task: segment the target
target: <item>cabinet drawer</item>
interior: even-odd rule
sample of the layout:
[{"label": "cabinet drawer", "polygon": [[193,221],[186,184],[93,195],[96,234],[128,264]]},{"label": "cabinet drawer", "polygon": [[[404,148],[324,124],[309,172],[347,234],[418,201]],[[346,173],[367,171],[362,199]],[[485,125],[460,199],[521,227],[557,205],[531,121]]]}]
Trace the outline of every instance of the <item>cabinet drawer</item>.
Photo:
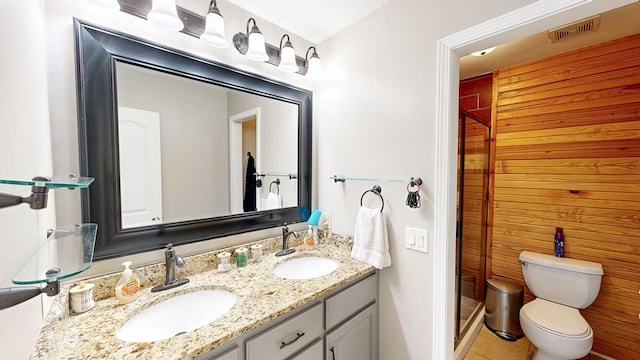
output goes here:
[{"label": "cabinet drawer", "polygon": [[246,342],[246,360],[268,360],[284,359],[290,356],[315,340],[323,334],[322,317],[324,312],[321,303],[269,329],[254,337]]},{"label": "cabinet drawer", "polygon": [[331,297],[326,300],[326,328],[329,330],[339,323],[375,301],[377,294],[377,276],[373,275]]}]

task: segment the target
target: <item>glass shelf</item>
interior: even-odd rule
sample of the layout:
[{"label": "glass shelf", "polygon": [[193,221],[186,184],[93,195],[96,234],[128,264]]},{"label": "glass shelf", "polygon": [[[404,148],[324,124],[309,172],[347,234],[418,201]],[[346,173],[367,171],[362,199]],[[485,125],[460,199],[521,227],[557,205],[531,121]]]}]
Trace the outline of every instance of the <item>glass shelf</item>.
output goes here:
[{"label": "glass shelf", "polygon": [[89,177],[80,177],[73,175],[53,175],[49,181],[33,180],[34,179],[26,180],[0,179],[0,184],[22,185],[27,186],[37,186],[49,188],[88,188],[90,184],[95,180]]},{"label": "glass shelf", "polygon": [[[54,280],[61,280],[78,274],[86,270],[90,267],[92,262],[97,229],[97,224],[88,223],[84,224],[74,225],[48,231],[47,239],[18,272],[14,276],[12,280],[14,284],[23,285],[31,285]],[[45,274],[49,269],[58,268],[62,271],[53,279],[48,279]]]}]

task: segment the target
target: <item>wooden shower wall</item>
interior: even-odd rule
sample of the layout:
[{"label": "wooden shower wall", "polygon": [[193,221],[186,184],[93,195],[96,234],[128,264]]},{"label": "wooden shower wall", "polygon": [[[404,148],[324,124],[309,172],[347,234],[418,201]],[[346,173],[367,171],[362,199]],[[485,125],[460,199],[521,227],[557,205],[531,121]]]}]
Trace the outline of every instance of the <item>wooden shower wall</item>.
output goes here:
[{"label": "wooden shower wall", "polygon": [[[581,312],[595,331],[594,351],[618,359],[640,359],[640,296],[638,292],[640,285],[640,34],[533,62],[501,69],[494,74],[493,126],[496,131],[493,139],[495,164],[489,234],[489,257],[491,277],[525,285],[517,257],[523,249],[553,255],[554,227],[564,227],[566,257],[603,263],[605,273],[599,295],[594,304]],[[525,302],[533,298],[526,289]]]}]

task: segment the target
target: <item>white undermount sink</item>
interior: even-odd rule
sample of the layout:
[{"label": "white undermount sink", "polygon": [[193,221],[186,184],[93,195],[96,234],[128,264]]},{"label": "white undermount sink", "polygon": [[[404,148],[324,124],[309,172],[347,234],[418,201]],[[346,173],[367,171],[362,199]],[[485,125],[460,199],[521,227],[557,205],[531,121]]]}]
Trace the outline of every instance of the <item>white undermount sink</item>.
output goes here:
[{"label": "white undermount sink", "polygon": [[311,279],[323,276],[335,271],[340,264],[334,260],[325,257],[315,256],[310,256],[308,257],[298,257],[282,262],[275,266],[274,273],[277,276],[288,279],[295,279],[299,280],[304,279]]},{"label": "white undermount sink", "polygon": [[191,331],[208,324],[223,315],[232,308],[238,299],[237,295],[223,290],[202,290],[175,296],[150,307],[130,318],[121,328],[116,331],[116,337],[123,341],[134,342],[148,342],[162,340]]}]

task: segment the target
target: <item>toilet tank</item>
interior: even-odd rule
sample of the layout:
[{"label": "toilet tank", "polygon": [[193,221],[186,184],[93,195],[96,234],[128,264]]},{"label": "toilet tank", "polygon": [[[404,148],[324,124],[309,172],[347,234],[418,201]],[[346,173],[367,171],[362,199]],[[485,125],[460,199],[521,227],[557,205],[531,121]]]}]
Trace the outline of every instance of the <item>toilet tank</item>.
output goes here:
[{"label": "toilet tank", "polygon": [[598,263],[567,258],[561,258],[545,254],[523,251],[519,257],[525,282],[530,291],[537,297],[579,309],[583,309],[591,305],[599,293],[603,271],[602,265]]}]

